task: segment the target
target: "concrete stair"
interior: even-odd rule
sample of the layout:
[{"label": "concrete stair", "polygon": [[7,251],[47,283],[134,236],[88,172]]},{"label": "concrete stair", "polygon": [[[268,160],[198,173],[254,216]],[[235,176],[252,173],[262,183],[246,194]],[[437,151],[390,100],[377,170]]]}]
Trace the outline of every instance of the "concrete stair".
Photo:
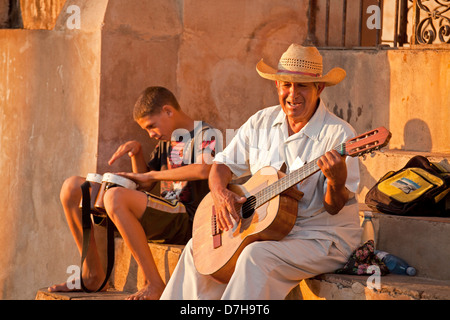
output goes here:
[{"label": "concrete stair", "polygon": [[447,264],[450,259],[450,241],[445,241],[450,233],[450,218],[400,217],[373,212],[373,219],[376,235],[376,248],[393,254],[403,259],[416,268],[417,272],[416,276],[408,276],[389,274],[379,278],[380,289],[373,289],[374,279],[367,276],[332,274],[326,274],[302,281],[288,296],[287,299],[326,300],[450,300],[450,269]]},{"label": "concrete stair", "polygon": [[53,300],[57,301],[66,300],[90,300],[88,301],[95,300],[123,300],[131,294],[126,292],[117,291],[113,289],[110,289],[105,292],[93,293],[76,292],[62,293],[64,292],[51,293],[47,291],[47,288],[43,288],[38,291],[36,295],[35,300]]},{"label": "concrete stair", "polygon": [[[136,262],[132,256],[130,251],[121,238],[115,238],[115,266],[110,281],[112,286],[115,290],[129,292],[136,292],[143,286],[143,276]],[[159,272],[161,277],[166,284],[170,277],[170,276],[175,268],[184,246],[180,245],[172,245],[149,243],[149,245]]]},{"label": "concrete stair", "polygon": [[[450,280],[450,269],[447,264],[450,259],[450,218],[434,217],[410,217],[390,215],[373,212],[373,218],[376,234],[376,243],[377,249],[389,252],[402,258],[412,265],[416,267],[418,271],[417,276],[422,277],[443,280]],[[395,171],[401,169],[414,155],[421,155],[426,157],[431,161],[439,163],[450,171],[450,154],[442,154],[422,152],[410,152],[394,150],[388,150],[383,153],[377,152],[373,158],[369,157],[361,163],[361,183],[359,197],[360,208],[361,212],[369,209],[364,203],[366,193],[385,173],[391,170]],[[450,207],[450,197],[447,195],[448,207]]]},{"label": "concrete stair", "polygon": [[446,281],[416,277],[410,277],[406,276],[389,274],[381,277],[380,281],[381,289],[373,289],[367,286],[367,282],[372,283],[368,276],[328,274],[324,274],[313,278],[301,281],[299,285],[292,290],[286,298],[288,300],[450,300],[450,281]]},{"label": "concrete stair", "polygon": [[427,278],[441,280],[450,280],[450,270],[448,263],[450,260],[450,218],[428,217],[405,217],[373,213],[373,219],[377,233],[376,248],[385,251],[400,257],[406,261],[417,269],[417,276]]},{"label": "concrete stair", "polygon": [[[389,252],[402,258],[417,269],[417,275],[413,277],[389,274],[380,278],[380,289],[372,289],[370,285],[371,281],[368,276],[325,274],[303,281],[288,294],[286,300],[400,300],[450,300],[450,269],[448,265],[450,258],[450,218],[430,217],[404,217],[372,212],[375,229],[377,249]],[[55,300],[109,300],[122,299],[142,287],[142,276],[133,257],[121,238],[115,238],[116,258],[114,270],[110,282],[110,290],[103,293],[90,294],[82,293],[59,294],[49,293],[44,289],[37,292],[36,299]],[[448,166],[449,154],[412,153],[401,151],[389,150],[384,153],[376,153],[373,158],[369,157],[361,164],[361,190],[359,196],[361,221],[365,210],[370,210],[363,204],[365,195],[371,186],[389,170],[399,170],[413,155],[422,154],[432,160]],[[161,276],[165,282],[169,279],[183,250],[183,246],[175,245],[165,245],[153,243],[149,245]]]},{"label": "concrete stair", "polygon": [[[109,289],[104,292],[93,293],[75,292],[66,293],[60,292],[52,293],[48,292],[47,288],[43,288],[38,291],[35,298],[37,300],[123,300],[131,294],[137,292],[143,285],[143,277],[141,271],[127,246],[125,244],[122,238],[116,236],[115,241],[115,261],[114,268],[109,281]],[[149,243],[149,247],[152,253],[159,272],[166,284],[176,265],[184,247],[181,245],[169,245],[153,243]]]},{"label": "concrete stair", "polygon": [[[448,265],[450,258],[450,218],[432,217],[408,217],[389,215],[372,211],[375,230],[376,249],[382,250],[400,257],[416,268],[418,274],[413,277],[389,274],[380,278],[381,290],[368,288],[368,276],[355,276],[349,275],[327,274],[303,281],[288,295],[287,299],[375,300],[419,299],[424,300],[433,299],[446,300],[450,299],[450,269]],[[364,203],[365,195],[374,184],[388,171],[401,169],[412,156],[417,155],[424,155],[431,161],[438,162],[450,169],[449,161],[450,155],[424,152],[411,152],[395,150],[388,150],[382,153],[378,152],[361,161],[361,182],[359,195],[360,209],[360,217],[362,222],[364,211],[371,211]]]},{"label": "concrete stair", "polygon": [[[372,283],[368,276],[362,276],[331,274],[324,274],[310,279],[304,280],[287,295],[286,300],[440,300],[450,300],[450,271],[447,264],[450,259],[449,241],[445,243],[440,239],[447,239],[450,232],[450,218],[433,218],[401,217],[374,213],[373,217],[377,238],[377,248],[394,254],[401,257],[417,268],[417,275],[413,277],[389,274],[380,278],[380,289],[372,289],[367,285]],[[106,292],[89,294],[80,292],[76,293],[48,293],[46,289],[39,290],[36,296],[36,300],[120,300],[137,291],[142,285],[142,276],[129,250],[121,238],[116,238],[116,262],[110,282],[110,289]],[[149,244],[163,280],[167,282],[174,269],[184,246],[173,245]]]}]

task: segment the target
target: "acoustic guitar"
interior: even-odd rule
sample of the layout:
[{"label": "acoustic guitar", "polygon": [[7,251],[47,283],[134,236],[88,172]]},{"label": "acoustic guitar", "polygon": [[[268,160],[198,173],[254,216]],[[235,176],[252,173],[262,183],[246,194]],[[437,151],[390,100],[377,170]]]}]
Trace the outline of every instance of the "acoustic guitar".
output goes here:
[{"label": "acoustic guitar", "polygon": [[[193,255],[195,267],[200,274],[209,275],[218,282],[227,283],[233,273],[238,256],[247,245],[255,241],[268,240],[281,240],[291,231],[297,218],[298,202],[303,194],[295,188],[297,184],[320,170],[316,159],[293,171],[287,175],[270,166],[264,167],[257,172],[243,185],[229,184],[228,189],[248,199],[236,209],[240,214],[241,218],[238,222],[234,222],[233,228],[226,231],[219,230],[216,219],[214,202],[210,193],[205,196],[197,208],[193,223]],[[339,154],[354,157],[378,150],[388,144],[391,134],[386,128],[380,127],[349,140],[334,148]]]}]

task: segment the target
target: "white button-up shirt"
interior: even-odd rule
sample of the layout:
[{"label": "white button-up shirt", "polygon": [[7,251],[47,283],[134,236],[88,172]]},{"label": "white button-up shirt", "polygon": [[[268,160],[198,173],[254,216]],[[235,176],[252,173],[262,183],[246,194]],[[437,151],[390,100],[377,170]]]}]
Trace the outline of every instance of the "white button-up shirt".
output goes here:
[{"label": "white button-up shirt", "polygon": [[[259,111],[246,121],[226,148],[215,156],[214,162],[222,163],[228,166],[236,177],[255,173],[265,166],[271,166],[279,170],[284,162],[287,167],[286,174],[317,159],[340,144],[355,136],[355,131],[349,124],[329,111],[321,101],[315,113],[306,126],[302,128],[299,132],[289,136],[287,118],[280,105],[267,108]],[[298,214],[296,224],[288,236],[297,238],[330,240],[345,254],[349,254],[360,242],[361,229],[359,224],[358,207],[354,196],[357,190],[359,182],[359,164],[357,158],[347,157],[347,176],[346,187],[351,193],[351,198],[343,209],[337,215],[330,215],[324,208],[323,201],[327,186],[327,181],[321,170],[297,185],[298,189],[305,194],[298,204]]]}]

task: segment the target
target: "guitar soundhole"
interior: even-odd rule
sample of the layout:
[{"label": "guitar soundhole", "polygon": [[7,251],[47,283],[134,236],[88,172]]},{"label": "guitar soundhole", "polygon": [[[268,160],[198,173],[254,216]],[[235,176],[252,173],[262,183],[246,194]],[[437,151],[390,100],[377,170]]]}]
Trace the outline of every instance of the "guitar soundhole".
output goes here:
[{"label": "guitar soundhole", "polygon": [[255,196],[250,196],[244,204],[243,203],[242,210],[242,217],[245,219],[251,217],[255,210],[255,206],[256,200]]}]

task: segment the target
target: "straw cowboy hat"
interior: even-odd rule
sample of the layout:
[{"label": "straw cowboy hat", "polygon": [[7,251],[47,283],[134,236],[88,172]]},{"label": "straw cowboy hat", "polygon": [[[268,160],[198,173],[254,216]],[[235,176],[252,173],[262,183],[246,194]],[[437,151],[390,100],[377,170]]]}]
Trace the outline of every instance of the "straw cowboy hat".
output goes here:
[{"label": "straw cowboy hat", "polygon": [[291,44],[287,51],[281,56],[277,70],[264,63],[263,59],[257,64],[256,69],[260,76],[267,79],[289,82],[307,83],[310,82],[320,82],[325,83],[325,86],[332,86],[337,84],[345,78],[346,74],[345,70],[338,68],[334,68],[325,75],[322,74],[323,70],[322,57],[316,47],[306,47],[296,44]]}]

